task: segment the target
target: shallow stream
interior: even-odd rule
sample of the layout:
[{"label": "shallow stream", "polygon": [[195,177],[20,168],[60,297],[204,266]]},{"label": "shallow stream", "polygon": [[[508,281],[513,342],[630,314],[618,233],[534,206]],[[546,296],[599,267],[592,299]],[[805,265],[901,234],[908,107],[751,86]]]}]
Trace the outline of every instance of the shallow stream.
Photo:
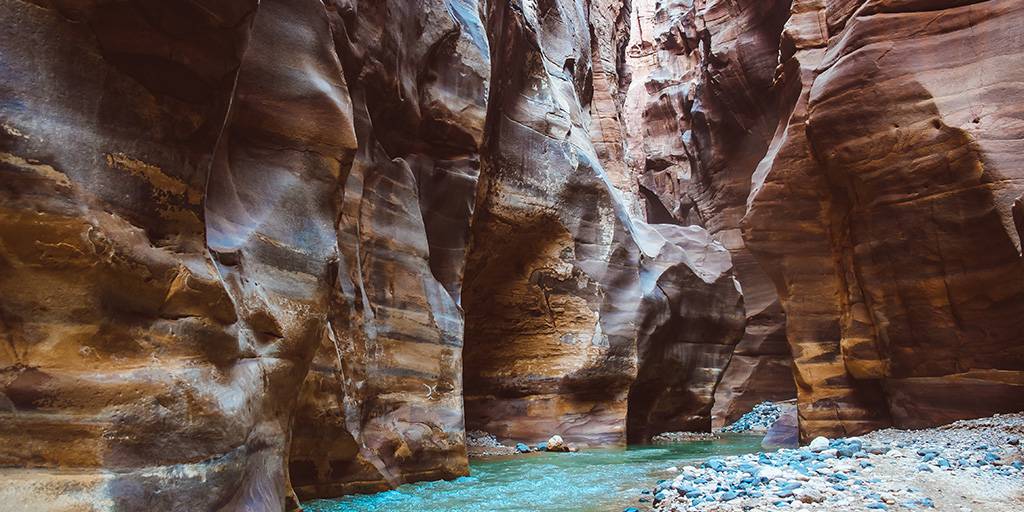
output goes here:
[{"label": "shallow stream", "polygon": [[714,456],[735,455],[760,451],[761,436],[738,434],[727,434],[714,441],[702,441],[611,449],[592,449],[575,453],[540,453],[474,461],[470,463],[471,475],[451,481],[424,482],[404,485],[394,490],[370,495],[349,496],[341,499],[312,501],[303,504],[305,509],[316,512],[480,512],[504,511],[527,512],[537,511],[572,512],[620,512],[626,507],[635,506],[644,509],[638,501],[642,490],[652,488],[658,480],[674,476],[665,469]]}]

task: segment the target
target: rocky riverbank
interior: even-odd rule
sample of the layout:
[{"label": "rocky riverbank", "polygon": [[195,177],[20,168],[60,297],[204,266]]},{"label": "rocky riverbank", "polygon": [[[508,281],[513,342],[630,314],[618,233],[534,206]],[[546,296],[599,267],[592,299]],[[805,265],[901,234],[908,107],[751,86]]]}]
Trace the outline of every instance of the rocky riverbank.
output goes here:
[{"label": "rocky riverbank", "polygon": [[957,422],[943,427],[914,431],[886,429],[857,438],[830,440],[819,437],[806,447],[759,454],[709,459],[698,466],[684,466],[675,478],[661,481],[652,491],[654,511],[730,511],[796,509],[831,511],[930,510],[957,512],[1016,512],[1024,509],[1024,413]]},{"label": "rocky riverbank", "polygon": [[578,452],[578,447],[573,443],[566,443],[560,435],[553,435],[546,442],[542,442],[532,447],[525,443],[517,442],[514,446],[502,444],[493,434],[478,430],[467,432],[466,437],[467,454],[471,458],[480,458],[524,454],[534,452]]},{"label": "rocky riverbank", "polygon": [[700,441],[712,441],[720,438],[719,434],[711,432],[693,432],[677,431],[675,432],[666,432],[658,434],[652,437],[651,442],[655,444],[672,443]]}]

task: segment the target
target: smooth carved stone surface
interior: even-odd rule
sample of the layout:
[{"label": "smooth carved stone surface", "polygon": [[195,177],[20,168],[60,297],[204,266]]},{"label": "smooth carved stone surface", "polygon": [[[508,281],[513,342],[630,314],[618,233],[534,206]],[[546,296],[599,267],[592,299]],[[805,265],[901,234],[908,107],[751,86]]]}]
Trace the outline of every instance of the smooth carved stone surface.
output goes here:
[{"label": "smooth carved stone surface", "polygon": [[[710,423],[710,396],[738,338],[740,296],[732,279],[730,256],[700,228],[689,228],[701,242],[666,234],[629,216],[626,202],[612,185],[595,151],[584,104],[593,70],[585,11],[580,3],[559,0],[542,9],[536,5],[495,6],[489,13],[494,66],[505,72],[494,75],[481,184],[464,289],[466,332],[464,355],[466,428],[485,430],[505,439],[539,443],[555,432],[568,441],[582,444],[621,443],[627,438],[627,410],[633,410],[632,396],[643,400],[636,417],[650,417],[664,425]],[[655,290],[661,275],[666,276],[667,293]],[[606,143],[614,123],[606,123],[600,140]],[[688,263],[689,249],[708,259]],[[636,384],[648,391],[630,393]],[[674,355],[662,364],[661,354]]]},{"label": "smooth carved stone surface", "polygon": [[1024,47],[1019,38],[1024,8],[1019,2],[806,2],[795,3],[787,34],[792,53],[780,70],[780,87],[790,115],[781,122],[765,159],[756,171],[745,224],[745,237],[781,290],[796,363],[802,436],[851,434],[886,425],[920,427],[1024,407],[1024,348],[1020,318],[1024,308],[1020,235],[1014,221],[1014,201],[1021,196],[1024,129],[1020,123]]},{"label": "smooth carved stone surface", "polygon": [[744,245],[739,229],[750,188],[750,176],[767,147],[777,122],[776,91],[772,88],[782,24],[788,14],[789,2],[771,1],[726,2],[722,1],[673,2],[633,1],[631,38],[625,62],[631,78],[625,100],[624,115],[630,149],[630,162],[643,187],[648,221],[703,225],[730,250],[743,291],[747,322],[743,341],[737,346],[738,366],[727,371],[714,403],[715,426],[731,423],[761,400],[787,400],[795,395],[792,376],[783,369],[790,355],[784,332],[785,318],[773,284]]},{"label": "smooth carved stone surface", "polygon": [[[320,82],[313,73],[338,64],[327,55],[310,52],[310,42],[330,39],[321,3],[265,1],[258,15],[255,1],[224,2],[197,7],[193,2],[45,2],[3,2],[0,15],[6,33],[0,44],[2,199],[0,203],[0,404],[0,500],[11,510],[281,510],[289,496],[285,467],[291,407],[327,320],[331,255],[335,253],[333,193],[341,165],[355,149],[350,110],[341,84]],[[295,115],[274,107],[275,100],[303,96],[316,116]],[[285,41],[277,37],[285,20],[292,22]],[[303,67],[303,74],[291,74],[291,63]],[[288,52],[298,43],[301,55]]]},{"label": "smooth carved stone surface", "polygon": [[701,229],[647,225],[630,217],[637,201],[612,185],[631,190],[618,114],[626,3],[569,1],[530,3],[268,0],[258,2],[4,3],[1,86],[0,293],[0,499],[14,509],[278,510],[298,507],[297,499],[387,488],[407,481],[453,477],[467,472],[463,408],[463,306],[467,312],[466,401],[472,424],[484,408],[506,414],[508,434],[539,441],[558,431],[568,440],[610,444],[625,440],[630,395],[658,429],[709,421],[711,394],[741,334],[742,304],[728,252]]},{"label": "smooth carved stone surface", "polygon": [[653,436],[663,432],[710,432],[716,387],[730,363],[736,342],[742,337],[745,323],[742,295],[738,283],[732,275],[732,263],[729,251],[701,228],[694,226],[684,227],[668,224],[647,227],[641,236],[643,245],[659,244],[660,248],[653,257],[645,258],[641,268],[641,281],[644,294],[638,341],[638,374],[629,391],[627,427],[628,441],[638,443],[649,442]]},{"label": "smooth carved stone surface", "polygon": [[463,424],[461,351],[464,321],[458,304],[479,168],[479,147],[483,136],[490,71],[490,50],[476,2],[382,2],[364,1],[332,14],[331,27],[345,73],[334,78],[349,80],[359,147],[343,185],[338,230],[338,289],[327,338],[322,338],[299,401],[293,429],[290,470],[292,484],[302,499],[381,490],[411,481],[450,478],[468,473]]}]

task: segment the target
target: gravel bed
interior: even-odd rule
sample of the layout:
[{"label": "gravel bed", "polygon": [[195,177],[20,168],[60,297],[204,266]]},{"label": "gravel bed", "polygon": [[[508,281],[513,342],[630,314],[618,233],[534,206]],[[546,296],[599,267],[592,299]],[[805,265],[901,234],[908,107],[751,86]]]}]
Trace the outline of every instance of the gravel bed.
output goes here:
[{"label": "gravel bed", "polygon": [[807,447],[758,454],[710,459],[698,466],[683,466],[675,478],[661,481],[647,497],[658,511],[731,511],[799,509],[828,511],[933,510],[956,512],[1021,512],[1024,507],[1024,413],[957,422],[943,427],[913,431],[889,429],[858,437],[832,440],[817,438]]}]

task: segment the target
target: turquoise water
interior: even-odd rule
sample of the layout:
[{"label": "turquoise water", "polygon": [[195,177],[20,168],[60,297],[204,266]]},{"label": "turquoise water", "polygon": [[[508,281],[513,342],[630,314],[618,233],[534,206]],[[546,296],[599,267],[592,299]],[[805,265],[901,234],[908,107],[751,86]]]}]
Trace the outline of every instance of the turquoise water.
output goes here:
[{"label": "turquoise water", "polygon": [[733,455],[760,451],[760,436],[729,434],[719,440],[611,449],[594,449],[573,453],[540,453],[471,462],[471,475],[451,481],[437,481],[404,485],[394,490],[370,495],[360,495],[331,500],[318,500],[304,503],[304,509],[319,512],[448,512],[537,511],[580,512],[603,511],[621,512],[624,507],[634,506],[644,511],[646,504],[637,503],[641,490],[653,488],[657,480],[673,476],[666,469],[718,455]]}]

